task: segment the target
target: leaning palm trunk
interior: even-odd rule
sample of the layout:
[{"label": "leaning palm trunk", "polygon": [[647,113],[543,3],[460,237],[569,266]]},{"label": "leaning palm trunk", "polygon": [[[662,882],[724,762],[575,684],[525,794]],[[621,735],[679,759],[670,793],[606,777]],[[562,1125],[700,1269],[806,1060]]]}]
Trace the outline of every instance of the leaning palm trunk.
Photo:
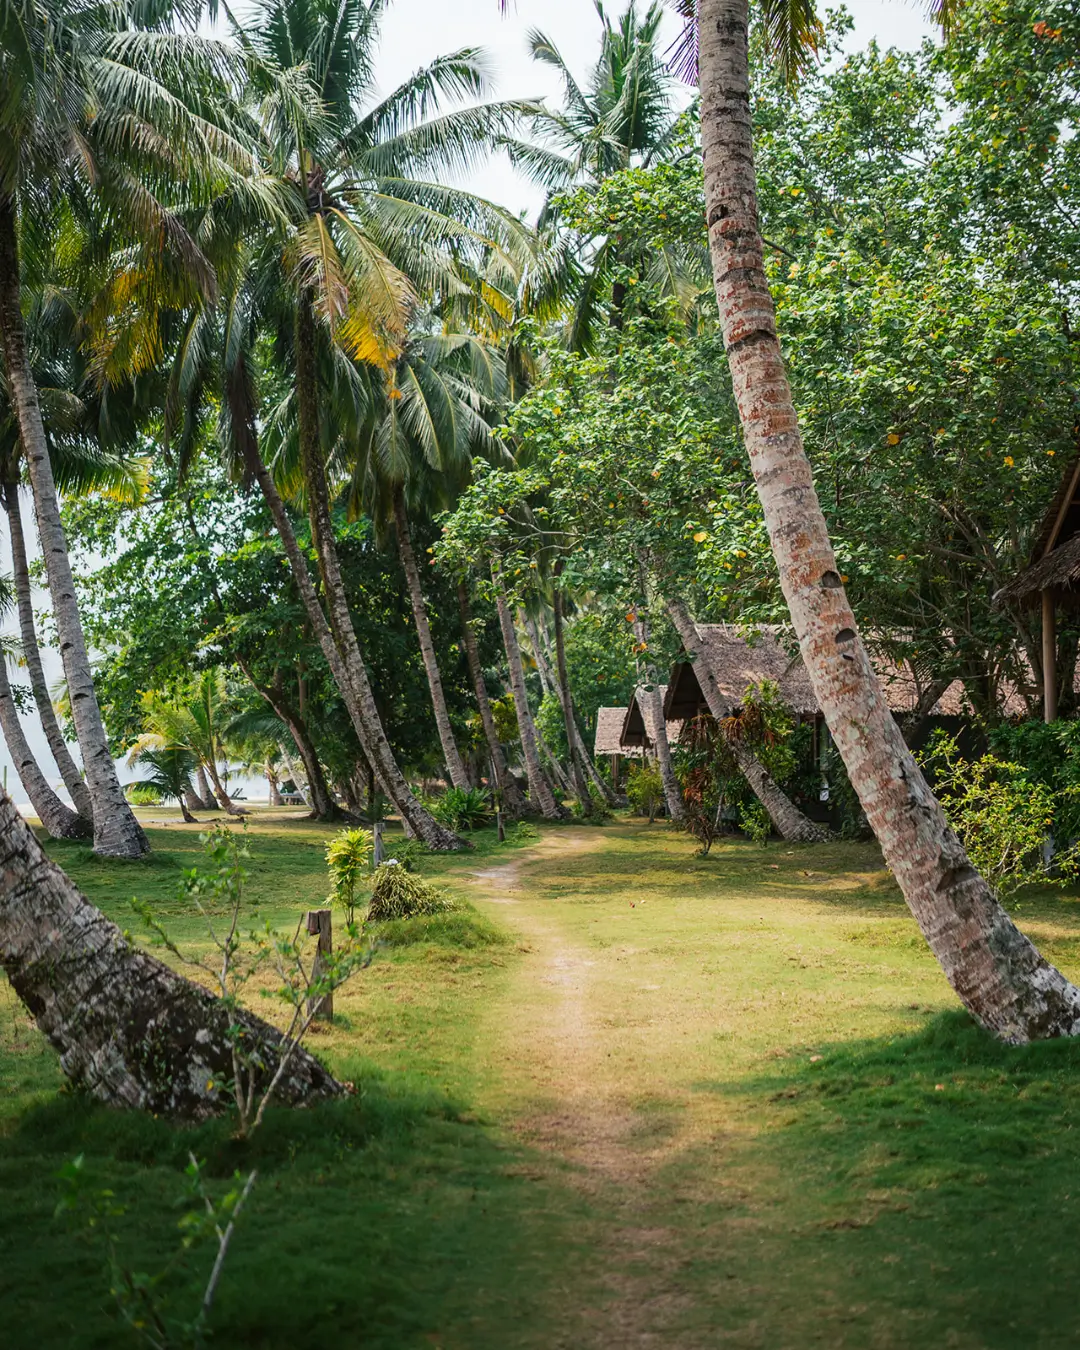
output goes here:
[{"label": "leaning palm trunk", "polygon": [[[776,783],[748,746],[734,740],[728,747],[740,771],[769,816],[782,838],[791,842],[822,842],[827,836],[826,832],[801,812]],[[707,649],[700,641],[696,627],[682,599],[671,598],[666,601],[666,608],[686,652],[692,658],[697,677],[711,714],[719,726],[733,711],[722,698]]]},{"label": "leaning palm trunk", "polygon": [[462,848],[462,841],[439,824],[414,798],[396,763],[381,724],[348,613],[333,552],[331,573],[340,585],[336,600],[339,615],[344,606],[343,639],[349,661],[339,648],[321,606],[283,502],[253,440],[243,444],[249,470],[258,483],[273,518],[305,610],[350,717],[364,753],[388,797],[402,816],[403,823],[414,831],[428,847],[442,852]]},{"label": "leaning palm trunk", "polygon": [[200,762],[197,767],[196,778],[198,789],[198,795],[201,801],[201,809],[208,810],[218,810],[218,803],[210,788],[204,765]]},{"label": "leaning palm trunk", "polygon": [[94,849],[99,855],[136,858],[150,850],[147,839],[123,794],[107,742],[94,687],[36,387],[29,364],[20,301],[19,266],[14,203],[10,197],[0,196],[0,332],[11,400],[17,414],[20,436],[34,497],[37,522],[71,706],[93,808]]},{"label": "leaning palm trunk", "polygon": [[34,624],[32,591],[18,493],[18,483],[6,483],[3,490],[3,501],[9,524],[13,573],[23,655],[40,721],[51,754],[78,814],[83,817],[92,831],[92,805],[89,790],[67,747],[48,690]]},{"label": "leaning palm trunk", "polygon": [[678,824],[686,818],[681,789],[673,765],[662,698],[657,680],[657,672],[651,656],[646,587],[645,565],[639,563],[639,572],[642,603],[637,609],[634,621],[634,629],[640,654],[639,663],[647,683],[638,688],[636,695],[640,706],[643,698],[649,710],[654,729],[654,747],[661,776],[669,820]]},{"label": "leaning palm trunk", "polygon": [[63,803],[46,780],[28,744],[19,719],[8,678],[5,655],[0,651],[0,727],[13,763],[31,806],[46,830],[54,838],[89,838],[93,827]]},{"label": "leaning palm trunk", "polygon": [[[202,987],[180,976],[138,947],[85,899],[66,875],[48,859],[5,793],[0,792],[0,961],[16,993],[58,1053],[67,1078],[107,1105],[139,1108],[169,1117],[202,1118],[228,1107],[227,1084],[233,1073],[234,1026],[238,1026],[250,1053],[265,1060],[264,1089],[281,1055],[284,1040],[277,1030],[243,1009],[232,1010]],[[275,1099],[291,1105],[342,1095],[345,1089],[306,1050],[296,1048],[276,1089]]]},{"label": "leaning palm trunk", "polygon": [[477,647],[466,586],[459,581],[457,590],[460,616],[467,661],[473,684],[480,716],[503,812],[514,819],[523,815],[527,808],[527,802],[516,780],[510,772],[497,731]]},{"label": "leaning palm trunk", "polygon": [[775,313],[764,268],[757,210],[750,113],[747,0],[700,0],[698,11],[702,133],[706,210],[717,298],[736,402],[782,585],[816,697],[883,854],[931,948],[961,1000],[982,1024],[1004,1039],[1015,1042],[1080,1032],[1080,994],[1017,929],[982,877],[975,871],[903,740],[861,642],[835,560],[802,443],[776,332]]},{"label": "leaning palm trunk", "polygon": [[507,658],[512,691],[527,775],[530,806],[550,819],[560,819],[565,813],[557,802],[545,775],[540,761],[535,724],[529,707],[520,648],[511,616],[499,563],[493,559],[492,570],[500,627]]},{"label": "leaning palm trunk", "polygon": [[403,489],[396,487],[393,496],[394,523],[399,554],[405,574],[432,705],[443,754],[452,785],[458,788],[468,788],[468,778],[451,726],[440,672],[435,651],[418,569],[410,538]]}]

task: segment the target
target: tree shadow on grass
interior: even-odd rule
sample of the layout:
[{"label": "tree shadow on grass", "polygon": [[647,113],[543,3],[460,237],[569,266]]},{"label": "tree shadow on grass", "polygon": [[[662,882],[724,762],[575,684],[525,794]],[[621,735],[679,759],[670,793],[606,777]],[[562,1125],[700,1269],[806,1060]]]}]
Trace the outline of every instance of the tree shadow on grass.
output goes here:
[{"label": "tree shadow on grass", "polygon": [[[804,1324],[805,1342],[846,1345],[1072,1346],[1080,1339],[1080,1312],[1075,1295],[1080,1273],[1080,1041],[1068,1039],[1015,1048],[996,1042],[961,1011],[938,1015],[916,1034],[800,1050],[749,1083],[697,1084],[699,1090],[741,1095],[763,1128],[746,1147],[755,1165],[771,1178],[755,1246],[774,1304],[788,1321],[774,1343],[800,1344],[793,1324]],[[684,1157],[676,1168],[698,1165]]]},{"label": "tree shadow on grass", "polygon": [[[5,1310],[4,1347],[114,1347],[129,1343],[111,1311],[102,1240],[55,1219],[59,1167],[82,1152],[89,1186],[113,1190],[125,1212],[115,1222],[122,1259],[137,1271],[156,1271],[178,1246],[177,1207],[189,1151],[206,1160],[208,1176],[217,1179],[257,1167],[259,1178],[234,1239],[214,1316],[215,1343],[230,1346],[289,1347],[361,1345],[388,1349],[416,1345],[543,1346],[551,1284],[584,1258],[580,1199],[526,1166],[524,1154],[471,1114],[464,1103],[415,1082],[397,1082],[355,1064],[356,1097],[299,1111],[273,1110],[250,1145],[235,1141],[225,1118],[182,1128],[137,1112],[114,1112],[67,1093],[28,1108],[0,1136],[0,1304]],[[210,1252],[199,1253],[170,1286],[174,1305],[192,1314],[207,1273]]]}]

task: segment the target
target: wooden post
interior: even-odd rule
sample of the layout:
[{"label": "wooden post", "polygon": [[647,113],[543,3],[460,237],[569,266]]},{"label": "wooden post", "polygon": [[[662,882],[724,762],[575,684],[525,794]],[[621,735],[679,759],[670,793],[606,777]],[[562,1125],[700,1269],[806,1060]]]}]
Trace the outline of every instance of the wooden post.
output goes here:
[{"label": "wooden post", "polygon": [[497,836],[499,844],[505,842],[505,826],[503,814],[501,809],[496,809],[496,816]]},{"label": "wooden post", "polygon": [[1042,654],[1044,693],[1044,721],[1050,723],[1056,720],[1057,716],[1056,630],[1055,621],[1055,596],[1051,589],[1041,591],[1042,607]]},{"label": "wooden post", "polygon": [[373,859],[373,867],[376,869],[380,866],[383,860],[383,821],[376,821],[373,825],[373,838],[374,842]]},{"label": "wooden post", "polygon": [[[326,959],[332,952],[332,912],[329,908],[307,911],[307,933],[319,937],[312,968],[312,983],[324,976],[326,968]],[[333,1021],[333,994],[329,993],[325,997],[316,1015],[316,1020]],[[311,1012],[317,1001],[309,998],[307,1012]]]}]

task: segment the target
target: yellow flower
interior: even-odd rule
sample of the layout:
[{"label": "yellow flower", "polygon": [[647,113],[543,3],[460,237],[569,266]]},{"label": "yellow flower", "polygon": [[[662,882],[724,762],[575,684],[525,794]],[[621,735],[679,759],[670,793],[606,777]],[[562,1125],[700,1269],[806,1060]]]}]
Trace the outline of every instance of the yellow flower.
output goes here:
[{"label": "yellow flower", "polygon": [[900,554],[895,556],[898,561],[903,561],[907,559],[905,554]]},{"label": "yellow flower", "polygon": [[706,531],[698,531],[694,533],[693,538],[694,542],[701,543],[705,541],[708,537]]},{"label": "yellow flower", "polygon": [[894,446],[898,444],[900,440],[900,436],[896,433],[890,433],[887,438],[887,445]]},{"label": "yellow flower", "polygon": [[1006,467],[1013,467],[1014,463],[1014,458],[1011,456],[1005,456],[1003,461]]}]

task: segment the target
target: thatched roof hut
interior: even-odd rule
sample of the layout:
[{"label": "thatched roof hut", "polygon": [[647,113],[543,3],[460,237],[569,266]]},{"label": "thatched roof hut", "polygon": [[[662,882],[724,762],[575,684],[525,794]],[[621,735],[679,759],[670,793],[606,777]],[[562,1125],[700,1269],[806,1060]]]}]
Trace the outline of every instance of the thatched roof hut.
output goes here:
[{"label": "thatched roof hut", "polygon": [[[806,669],[798,652],[791,653],[782,640],[782,630],[776,626],[764,626],[747,635],[733,626],[698,624],[697,632],[715,673],[720,693],[732,712],[741,704],[748,686],[768,680],[777,684],[784,700],[797,714],[817,715],[818,707]],[[708,707],[691,661],[682,661],[673,666],[664,704],[667,719],[681,721],[706,712]]]},{"label": "thatched roof hut", "polygon": [[629,753],[638,755],[639,751],[625,749],[621,743],[622,731],[628,709],[624,707],[600,707],[597,712],[597,720],[594,744],[594,757],[605,756],[617,756]]},{"label": "thatched roof hut", "polygon": [[[623,753],[634,753],[647,752],[655,747],[657,729],[652,701],[639,696],[644,692],[640,687],[635,693],[626,711],[620,737]],[[673,745],[678,741],[682,731],[682,719],[667,718],[665,722],[668,742]],[[664,706],[669,687],[661,685],[659,689],[661,705]]]},{"label": "thatched roof hut", "polygon": [[1066,468],[1058,489],[1043,518],[1036,536],[1029,564],[1018,576],[996,593],[994,599],[997,604],[1041,608],[1042,626],[1042,670],[1044,718],[1048,723],[1056,719],[1058,694],[1056,612],[1060,606],[1074,608],[1080,605],[1080,456],[1079,452]]}]

